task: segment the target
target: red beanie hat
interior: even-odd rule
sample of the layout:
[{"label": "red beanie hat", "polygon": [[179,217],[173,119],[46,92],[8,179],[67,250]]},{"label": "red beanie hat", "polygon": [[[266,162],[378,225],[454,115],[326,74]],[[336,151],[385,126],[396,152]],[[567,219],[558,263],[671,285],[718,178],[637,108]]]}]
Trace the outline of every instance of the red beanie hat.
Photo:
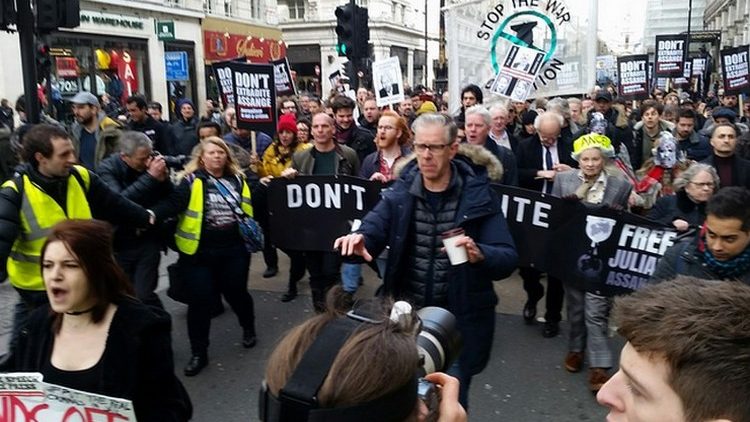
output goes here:
[{"label": "red beanie hat", "polygon": [[296,119],[295,115],[290,113],[291,114],[284,114],[280,116],[277,128],[277,134],[285,130],[295,133],[297,132]]}]

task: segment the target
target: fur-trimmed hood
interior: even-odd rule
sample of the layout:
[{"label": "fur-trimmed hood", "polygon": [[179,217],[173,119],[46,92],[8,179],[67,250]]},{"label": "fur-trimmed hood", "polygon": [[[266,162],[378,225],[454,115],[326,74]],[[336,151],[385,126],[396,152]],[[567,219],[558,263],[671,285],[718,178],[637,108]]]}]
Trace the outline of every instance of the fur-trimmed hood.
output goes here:
[{"label": "fur-trimmed hood", "polygon": [[[504,170],[502,164],[498,158],[485,148],[481,146],[464,143],[459,144],[458,152],[453,160],[463,160],[472,166],[485,168],[487,175],[491,182],[498,183],[501,181],[504,174]],[[405,168],[416,161],[416,154],[412,154],[403,160],[399,160],[394,167],[394,173],[396,177],[400,176]]]}]

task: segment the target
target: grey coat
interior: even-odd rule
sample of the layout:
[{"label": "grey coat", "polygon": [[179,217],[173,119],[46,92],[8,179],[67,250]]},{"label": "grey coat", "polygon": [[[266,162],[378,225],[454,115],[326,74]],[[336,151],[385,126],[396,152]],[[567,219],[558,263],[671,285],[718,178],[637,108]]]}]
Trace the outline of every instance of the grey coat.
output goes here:
[{"label": "grey coat", "polygon": [[[625,180],[616,176],[608,175],[602,204],[612,206],[619,206],[625,209],[628,207],[628,200],[633,187]],[[559,173],[555,177],[551,194],[558,197],[563,197],[575,195],[577,189],[581,186],[582,182],[578,175],[581,170],[576,169]]]},{"label": "grey coat", "polygon": [[[335,175],[343,175],[358,176],[360,172],[360,163],[356,151],[345,145],[336,144],[336,151],[337,159],[335,162]],[[292,163],[291,167],[298,171],[302,175],[312,175],[314,167],[317,150],[313,147],[306,150],[295,152],[292,159]]]}]

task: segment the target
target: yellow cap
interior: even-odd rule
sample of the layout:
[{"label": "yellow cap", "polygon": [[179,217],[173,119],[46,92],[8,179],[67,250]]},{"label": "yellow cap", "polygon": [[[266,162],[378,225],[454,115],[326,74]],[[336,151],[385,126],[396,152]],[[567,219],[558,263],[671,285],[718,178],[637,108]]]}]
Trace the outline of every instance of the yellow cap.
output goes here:
[{"label": "yellow cap", "polygon": [[592,148],[599,148],[606,156],[611,158],[615,156],[615,152],[610,139],[604,135],[593,133],[582,135],[573,143],[573,150],[572,157],[576,160],[578,160],[579,155],[585,150]]}]

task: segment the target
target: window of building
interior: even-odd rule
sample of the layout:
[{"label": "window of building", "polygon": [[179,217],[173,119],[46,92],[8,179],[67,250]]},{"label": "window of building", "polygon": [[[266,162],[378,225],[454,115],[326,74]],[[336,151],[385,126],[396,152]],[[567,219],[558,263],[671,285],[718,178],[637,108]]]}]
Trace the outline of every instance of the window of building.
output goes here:
[{"label": "window of building", "polygon": [[289,19],[300,19],[298,20],[304,19],[305,15],[306,4],[305,0],[287,0],[287,5],[289,12]]},{"label": "window of building", "polygon": [[251,8],[250,13],[252,18],[255,19],[260,19],[261,15],[260,10],[261,9],[260,4],[260,0],[252,0],[250,1],[251,5],[250,4]]},{"label": "window of building", "polygon": [[356,4],[361,7],[368,7],[369,0],[356,0]]},{"label": "window of building", "polygon": [[214,9],[213,10],[214,5],[213,4],[213,0],[203,0],[203,8],[204,12],[209,13],[213,13]]},{"label": "window of building", "polygon": [[234,0],[223,0],[224,2],[224,15],[227,16],[232,16],[234,11]]}]

